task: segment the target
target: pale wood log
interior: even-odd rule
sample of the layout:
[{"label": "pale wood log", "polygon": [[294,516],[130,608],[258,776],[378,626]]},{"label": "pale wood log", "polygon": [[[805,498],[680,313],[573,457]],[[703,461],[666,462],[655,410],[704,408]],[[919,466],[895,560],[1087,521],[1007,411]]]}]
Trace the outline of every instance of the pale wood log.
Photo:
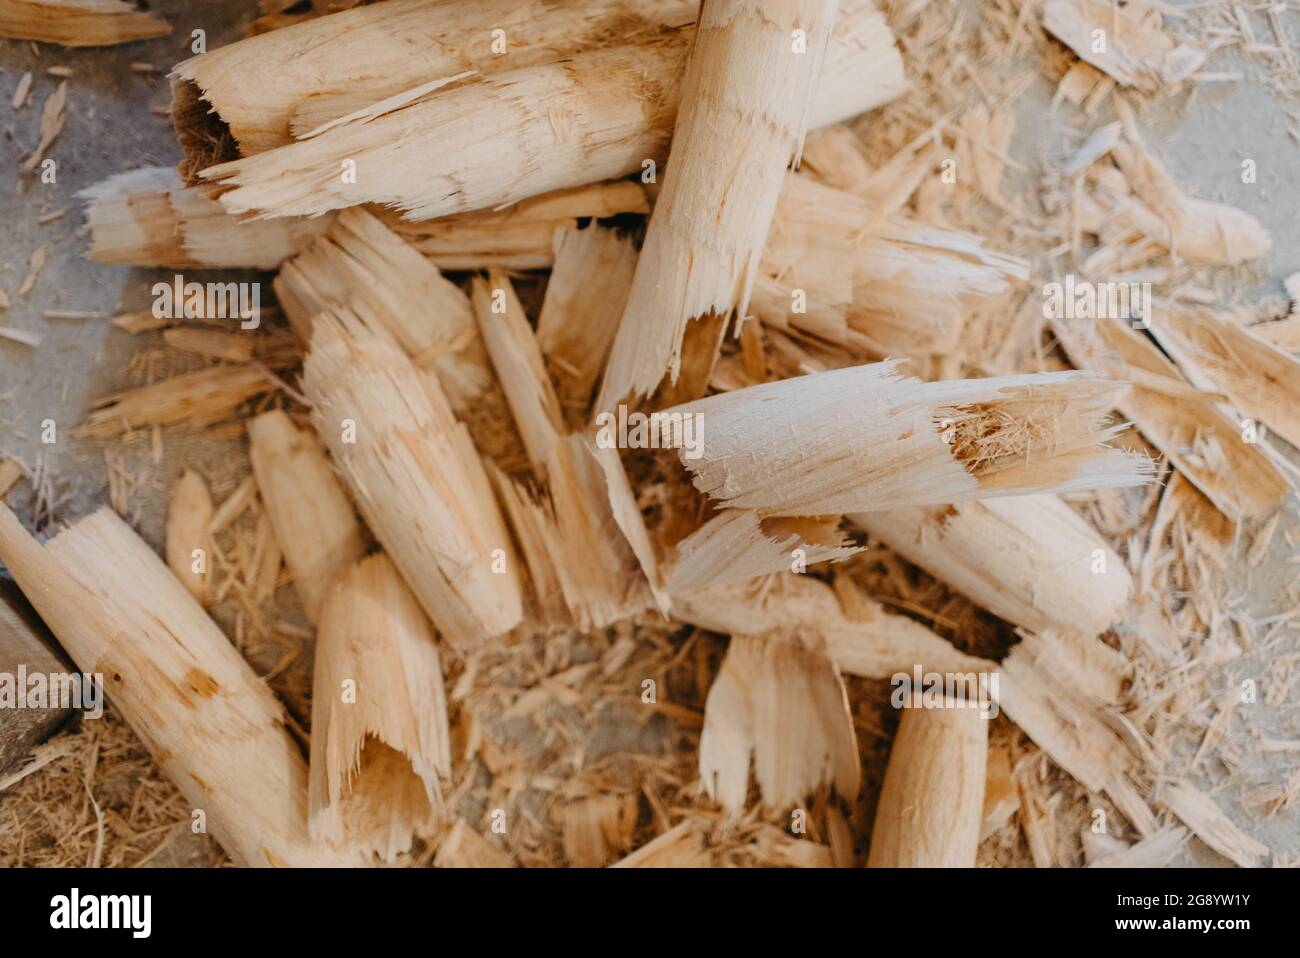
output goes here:
[{"label": "pale wood log", "polygon": [[101,674],[109,697],[186,798],[202,824],[237,864],[252,866],[335,866],[364,864],[359,857],[310,840],[307,824],[307,766],[291,734],[285,709],[153,551],[116,514],[106,508],[84,518],[42,546],[26,533],[7,507],[0,510],[0,554],[21,587],[82,671]]}]

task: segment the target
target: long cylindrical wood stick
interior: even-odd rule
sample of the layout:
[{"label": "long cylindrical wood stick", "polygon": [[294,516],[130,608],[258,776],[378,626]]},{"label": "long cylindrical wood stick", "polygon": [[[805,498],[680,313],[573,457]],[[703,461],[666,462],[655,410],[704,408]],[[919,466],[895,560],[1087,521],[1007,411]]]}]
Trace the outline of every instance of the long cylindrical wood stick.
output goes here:
[{"label": "long cylindrical wood stick", "polygon": [[363,864],[357,856],[310,841],[307,820],[307,765],[289,732],[285,709],[161,560],[115,513],[105,508],[76,523],[41,547],[7,508],[0,508],[0,558],[82,671],[102,674],[108,695],[194,808],[194,826],[208,829],[236,863],[249,866],[334,866]]},{"label": "long cylindrical wood stick", "polygon": [[[18,683],[34,673],[47,676],[65,673],[66,667],[55,651],[55,640],[11,580],[0,576],[0,675],[5,683],[13,683],[8,691],[18,696]],[[61,704],[49,700],[37,707],[27,701],[24,693],[25,707],[19,707],[18,701],[8,702],[0,712],[0,775],[14,762],[27,755],[32,746],[49,734],[72,713],[71,703]]]},{"label": "long cylindrical wood stick", "polygon": [[[319,134],[259,155],[204,169],[202,178],[235,187],[220,198],[228,210],[265,217],[311,215],[368,201],[396,207],[413,220],[506,205],[541,193],[645,171],[647,161],[663,165],[680,98],[680,77],[691,30],[678,30],[637,43],[582,52],[567,60],[469,80],[373,109],[354,122],[341,123]],[[812,101],[809,125],[830,123],[886,103],[905,90],[900,59],[887,26],[869,0],[846,0],[828,46],[822,83]],[[536,111],[536,103],[548,103],[547,111]]]},{"label": "long cylindrical wood stick", "polygon": [[282,410],[274,410],[255,417],[247,425],[250,442],[250,458],[260,495],[309,620],[318,623],[322,604],[337,575],[365,554],[365,537],[352,506],[315,434],[299,429]]},{"label": "long cylindrical wood stick", "polygon": [[868,859],[868,867],[975,867],[982,813],[988,746],[988,720],[976,709],[946,699],[944,708],[907,708],[902,717],[890,755],[876,813]]},{"label": "long cylindrical wood stick", "polygon": [[[369,104],[440,77],[449,77],[471,70],[484,74],[500,73],[563,58],[615,36],[629,38],[692,22],[697,4],[689,0],[609,0],[559,5],[541,0],[390,0],[230,44],[184,61],[174,70],[172,119],[186,156],[185,170],[195,172],[212,162],[258,153],[291,142],[294,137]],[[412,39],[418,38],[419,56],[412,56]]]},{"label": "long cylindrical wood stick", "polygon": [[1133,590],[1132,577],[1123,561],[1096,530],[1054,494],[961,502],[943,509],[905,508],[854,515],[849,518],[898,553],[1000,617],[1035,633],[1054,629],[1090,637],[1101,634],[1122,618]]},{"label": "long cylindrical wood stick", "polygon": [[481,461],[466,428],[456,418],[437,380],[422,375],[380,324],[342,309],[314,317],[311,345],[304,367],[303,389],[314,405],[313,419],[369,525],[401,571],[435,625],[451,641],[465,648],[512,629],[522,618],[521,593],[511,543]]},{"label": "long cylindrical wood stick", "polygon": [[342,572],[321,609],[314,674],[309,800],[311,835],[391,861],[410,848],[414,833],[432,825],[442,808],[441,779],[451,776],[451,753],[443,680],[436,638],[424,612],[390,560],[381,553],[361,560]]},{"label": "long cylindrical wood stick", "polygon": [[709,369],[732,311],[745,312],[787,166],[799,153],[838,5],[837,0],[783,0],[779,4],[752,0],[710,0],[703,5],[692,52],[687,65],[664,185],[650,220],[630,294],[611,353],[596,407],[607,410],[630,394],[637,397],[651,393],[666,374],[676,384],[681,368],[683,346],[689,324],[704,339],[699,346]]}]

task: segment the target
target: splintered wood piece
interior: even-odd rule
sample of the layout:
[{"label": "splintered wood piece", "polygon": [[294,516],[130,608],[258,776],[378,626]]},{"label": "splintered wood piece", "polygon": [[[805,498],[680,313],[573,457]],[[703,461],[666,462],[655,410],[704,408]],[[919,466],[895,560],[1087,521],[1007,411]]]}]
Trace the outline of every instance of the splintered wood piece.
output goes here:
[{"label": "splintered wood piece", "polygon": [[148,267],[191,268],[245,268],[274,269],[329,228],[332,217],[241,222],[228,214],[206,188],[184,188],[174,167],[149,167],[115,175],[78,193],[78,197],[86,201],[86,217],[91,236],[89,258],[102,263]]},{"label": "splintered wood piece", "polygon": [[713,861],[705,845],[704,833],[698,820],[687,819],[658,836],[611,866],[618,868],[687,868],[710,867]]},{"label": "splintered wood piece", "polygon": [[852,618],[845,613],[831,586],[809,576],[788,573],[768,578],[761,589],[750,583],[717,587],[686,595],[673,595],[671,614],[675,619],[724,634],[784,638],[824,652],[844,673],[879,679],[910,671],[919,663],[926,672],[987,672],[996,668],[996,663],[960,652],[953,645],[909,617],[887,613],[879,604],[863,595]]},{"label": "splintered wood piece", "polygon": [[[56,641],[11,580],[0,576],[0,674],[6,677],[12,693],[17,694],[19,681],[25,686],[30,675],[57,676],[66,673],[66,667],[57,652]],[[0,713],[0,774],[28,754],[32,748],[58,727],[72,712],[71,703],[62,704],[51,699],[38,706],[28,697],[22,708],[13,700]],[[24,695],[31,694],[24,688]]]},{"label": "splintered wood piece", "polygon": [[232,415],[238,407],[251,398],[274,389],[276,384],[259,365],[230,365],[210,367],[140,387],[101,397],[84,422],[73,430],[73,436],[91,439],[112,439],[132,430],[155,425],[182,425],[198,427],[218,422]]},{"label": "splintered wood piece", "polygon": [[415,834],[432,826],[443,806],[440,780],[451,777],[451,751],[443,680],[436,637],[423,611],[389,559],[380,553],[355,563],[338,577],[321,607],[314,673],[309,798],[312,837],[390,861],[410,849]]},{"label": "splintered wood piece", "polygon": [[724,662],[709,691],[699,749],[700,772],[706,792],[733,815],[743,810],[747,796],[751,755],[764,805],[781,810],[801,802],[823,784],[832,785],[850,804],[857,798],[861,772],[852,718],[843,682],[832,659],[785,641],[733,635]]},{"label": "splintered wood piece", "polygon": [[951,352],[956,348],[967,311],[980,304],[991,302],[1028,277],[1028,265],[1023,259],[987,249],[982,238],[971,233],[925,225],[899,216],[881,217],[876,207],[857,196],[820,184],[805,174],[789,173],[785,178],[775,216],[761,260],[751,306],[751,312],[769,326],[798,329],[833,343],[847,343],[876,357]]},{"label": "splintered wood piece", "polygon": [[1263,518],[1278,508],[1292,487],[1280,469],[1256,444],[1243,441],[1242,426],[1226,415],[1214,402],[1214,396],[1193,390],[1168,358],[1151,342],[1122,322],[1092,319],[1053,320],[1053,328],[1075,366],[1131,383],[1130,391],[1119,399],[1118,407],[1156,447],[1230,519]]},{"label": "splintered wood piece", "polygon": [[1161,29],[1160,16],[1147,5],[1130,5],[1122,7],[1104,0],[1050,0],[1042,9],[1043,26],[1081,58],[1125,86],[1133,87],[1147,93],[1155,92],[1163,86],[1165,73],[1174,65],[1174,41]]},{"label": "splintered wood piece", "polygon": [[979,836],[980,843],[1004,827],[1020,807],[1019,793],[1013,775],[1010,754],[1006,747],[990,747],[986,764],[985,786]]},{"label": "splintered wood piece", "polygon": [[451,641],[465,649],[514,628],[522,620],[522,600],[510,540],[479,456],[464,425],[457,421],[437,381],[421,375],[395,341],[380,326],[344,309],[315,316],[311,344],[304,366],[303,389],[314,405],[313,421],[374,534],[402,573],[435,625]]},{"label": "splintered wood piece", "polygon": [[[624,399],[651,395],[665,375],[675,384],[681,372],[683,343],[688,333],[712,338],[699,349],[715,354],[731,314],[746,315],[757,268],[787,167],[800,154],[838,5],[834,0],[790,0],[774,6],[757,0],[715,0],[702,8],[693,49],[688,60],[664,183],[649,224],[596,406],[607,411]],[[792,41],[792,36],[806,37],[804,46]]]},{"label": "splintered wood piece", "polygon": [[1073,662],[1075,671],[1091,667],[1093,659],[1088,652],[1062,652],[1059,643],[1096,642],[1096,640],[1046,633],[1027,635],[1001,663],[998,696],[1000,707],[1053,761],[1091,791],[1105,792],[1141,835],[1151,835],[1157,828],[1154,816],[1127,776],[1137,759],[1108,723],[1103,712],[1108,704],[1088,691],[1110,683],[1082,677],[1061,666],[1066,657]]},{"label": "splintered wood piece", "polygon": [[[642,609],[649,599],[647,577],[655,574],[648,549],[648,538],[634,503],[628,506],[631,490],[616,481],[622,469],[614,449],[601,451],[615,457],[602,463],[582,433],[565,434],[564,419],[536,338],[508,279],[494,270],[485,281],[477,276],[472,283],[472,298],[481,333],[542,490],[540,504],[521,489],[506,494],[521,524],[514,529],[519,540],[531,540],[540,527],[551,526],[544,538],[568,610],[581,630],[600,628]],[[544,592],[550,588],[550,574],[534,569],[534,582]],[[548,598],[542,593],[538,603],[545,608]],[[642,549],[640,555],[632,549],[633,542]]]},{"label": "splintered wood piece", "polygon": [[1091,868],[1155,868],[1168,866],[1181,855],[1186,845],[1189,834],[1187,829],[1179,826],[1169,825],[1128,847],[1097,858],[1087,864]]},{"label": "splintered wood piece", "polygon": [[546,490],[532,488],[509,477],[489,459],[485,465],[502,506],[505,517],[521,552],[528,571],[534,605],[541,620],[547,624],[564,624],[572,622],[562,585],[552,558],[552,550],[556,548],[554,510]]},{"label": "splintered wood piece", "polygon": [[195,821],[201,823],[236,863],[245,866],[323,867],[365,864],[357,855],[311,841],[307,825],[307,766],[291,734],[285,709],[161,560],[115,513],[105,507],[72,525],[41,547],[22,527],[7,508],[0,508],[0,557],[80,670],[101,674],[108,695],[188,801]]},{"label": "splintered wood piece", "polygon": [[1129,186],[1142,204],[1129,204],[1125,208],[1132,218],[1132,225],[1190,263],[1205,266],[1231,266],[1266,255],[1271,245],[1270,234],[1258,220],[1238,208],[1221,203],[1187,196],[1177,185],[1161,161],[1141,141],[1132,123],[1126,124],[1127,142],[1116,144],[1111,151]]},{"label": "splintered wood piece", "polygon": [[554,518],[554,533],[547,540],[552,562],[568,607],[579,628],[586,631],[602,628],[644,609],[652,601],[645,570],[612,508],[607,473],[585,437],[576,433],[555,441],[545,467]]},{"label": "splintered wood piece", "polygon": [[364,532],[317,436],[296,426],[283,411],[273,410],[249,420],[250,459],[261,498],[309,621],[318,624],[321,607],[337,575],[366,554]]},{"label": "splintered wood piece", "polygon": [[58,44],[68,47],[85,47],[106,46],[154,38],[170,33],[171,27],[167,22],[123,0],[0,0],[0,36]]},{"label": "splintered wood piece", "polygon": [[629,238],[593,223],[586,228],[557,230],[554,237],[555,257],[537,324],[537,339],[555,387],[556,396],[570,426],[579,428],[586,420],[596,381],[605,363],[629,294],[638,253]]},{"label": "splintered wood piece", "polygon": [[695,458],[678,453],[700,491],[726,505],[755,510],[764,515],[808,516],[871,511],[982,498],[1141,484],[1152,472],[1148,459],[1104,445],[1124,426],[1106,426],[1106,415],[1123,386],[1086,373],[1050,373],[926,383],[899,375],[896,363],[886,362],[802,376],[731,391],[666,410],[666,415],[698,416],[704,438]]},{"label": "splintered wood piece", "polygon": [[235,363],[250,362],[253,358],[253,340],[248,335],[217,330],[186,327],[167,329],[162,334],[163,341],[171,348],[212,359]]},{"label": "splintered wood piece", "polygon": [[212,534],[209,530],[214,511],[211,495],[202,477],[192,470],[186,470],[174,486],[168,503],[165,552],[167,564],[176,577],[202,605],[207,605],[211,597],[211,564],[215,559]]},{"label": "splintered wood piece", "polygon": [[[567,57],[614,36],[634,37],[693,22],[697,5],[689,0],[656,0],[652,3],[612,0],[561,7],[535,0],[393,0],[309,21],[212,50],[178,64],[173,73],[172,112],[178,138],[186,153],[185,170],[193,173],[214,161],[263,152],[353,111],[437,78],[447,78],[471,70],[484,74],[505,72]],[[421,36],[420,56],[411,56],[411,36]]]},{"label": "splintered wood piece", "polygon": [[1269,847],[1241,831],[1211,798],[1184,781],[1166,786],[1161,801],[1202,841],[1214,851],[1242,867],[1256,867],[1266,862],[1270,854]]},{"label": "splintered wood piece", "polygon": [[[599,629],[640,612],[653,599],[646,582],[654,567],[644,568],[613,510],[607,472],[582,435],[576,433],[556,440],[546,464],[547,481],[536,492],[498,472],[493,477],[528,568],[539,611],[546,621],[571,621],[583,630]],[[640,533],[648,546],[649,540],[638,512],[632,534]]]},{"label": "splintered wood piece", "polygon": [[[584,50],[561,62],[531,64],[508,72],[476,77],[412,99],[382,116],[340,124],[320,134],[261,154],[203,169],[202,178],[232,188],[220,197],[228,211],[266,216],[312,215],[369,201],[400,209],[410,221],[504,206],[531,196],[642,172],[646,159],[663,166],[680,98],[681,74],[693,29],[662,31],[618,47]],[[870,0],[846,0],[828,46],[824,77],[812,104],[809,126],[836,122],[892,100],[905,90],[901,61],[888,28]]]},{"label": "splintered wood piece", "polygon": [[989,718],[967,704],[945,698],[942,707],[904,709],[890,754],[876,812],[867,867],[945,867],[974,868],[978,846],[985,790]]},{"label": "splintered wood piece", "polygon": [[511,428],[505,402],[480,339],[469,298],[418,251],[366,210],[346,209],[327,233],[283,266],[273,286],[302,346],[309,344],[314,315],[333,308],[362,311],[392,336],[423,373],[436,376],[457,417],[465,422],[481,451],[497,459],[512,457],[520,441]]},{"label": "splintered wood piece", "polygon": [[677,560],[668,573],[666,588],[672,594],[687,593],[713,586],[742,582],[759,576],[822,562],[838,562],[848,558],[862,549],[850,541],[840,528],[840,517],[762,517],[748,510],[725,509],[677,545]]},{"label": "splintered wood piece", "polygon": [[[1293,446],[1300,448],[1300,359],[1278,348],[1248,329],[1210,310],[1186,308],[1169,303],[1159,303],[1151,327],[1152,334],[1195,386],[1225,395],[1240,412],[1259,423],[1263,423]],[[1237,436],[1243,436],[1244,422],[1237,430]]]},{"label": "splintered wood piece", "polygon": [[547,464],[554,446],[565,429],[563,414],[532,328],[509,280],[503,273],[493,270],[485,279],[475,276],[472,282],[471,299],[479,332],[509,405],[533,469],[539,479],[545,479]]},{"label": "splintered wood piece", "polygon": [[[564,235],[577,231],[579,219],[598,219],[624,214],[647,215],[651,209],[644,185],[635,180],[613,180],[536,196],[499,210],[487,210],[412,223],[385,209],[376,213],[389,226],[443,270],[463,270],[495,268],[530,269],[553,267],[558,254],[557,231]],[[621,315],[622,303],[616,308],[610,306],[610,329]],[[586,280],[594,286],[608,282],[603,275],[587,275]],[[570,261],[580,251],[571,248]],[[632,270],[627,270],[628,289]]]},{"label": "splintered wood piece", "polygon": [[1134,586],[1126,565],[1100,534],[1055,495],[1036,495],[1013,498],[963,502],[941,509],[908,508],[854,515],[850,519],[893,550],[1001,618],[1035,633],[1054,629],[1095,637],[1122,619]]}]

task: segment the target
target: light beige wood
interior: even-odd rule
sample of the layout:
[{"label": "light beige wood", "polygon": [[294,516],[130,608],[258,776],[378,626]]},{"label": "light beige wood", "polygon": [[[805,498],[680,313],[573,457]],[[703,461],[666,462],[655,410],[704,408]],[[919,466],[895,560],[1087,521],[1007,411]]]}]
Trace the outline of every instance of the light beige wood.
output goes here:
[{"label": "light beige wood", "polygon": [[[173,115],[180,141],[187,154],[186,169],[196,171],[212,159],[212,141],[222,144],[216,158],[249,155],[291,142],[294,137],[355,110],[434,79],[473,70],[483,74],[501,73],[565,57],[610,38],[633,37],[692,22],[697,4],[689,0],[597,0],[591,3],[558,5],[537,0],[388,0],[214,49],[178,64],[173,75]],[[410,37],[422,37],[419,57],[411,54]],[[504,46],[493,50],[493,30],[501,29]]]},{"label": "light beige wood", "polygon": [[235,862],[244,866],[321,867],[364,864],[359,857],[310,840],[307,825],[307,765],[288,730],[289,720],[280,703],[161,560],[117,515],[106,507],[79,521],[41,547],[22,527],[7,508],[0,508],[0,555],[28,597],[82,671],[102,674],[108,695],[191,805],[193,825],[211,833]]},{"label": "light beige wood", "polygon": [[83,423],[73,429],[73,436],[102,440],[111,439],[134,430],[155,425],[200,427],[225,420],[247,400],[274,389],[276,384],[264,368],[254,365],[218,365],[99,397]]},{"label": "light beige wood", "polygon": [[896,363],[885,362],[802,376],[731,391],[668,409],[666,413],[697,416],[704,439],[699,457],[681,459],[700,491],[728,506],[755,510],[763,515],[814,516],[956,502],[970,499],[1139,484],[1151,474],[1150,461],[1103,444],[1123,427],[1107,426],[1106,415],[1123,385],[1083,373],[1049,373],[927,383],[899,376]]},{"label": "light beige wood", "polygon": [[1126,115],[1126,141],[1115,145],[1110,151],[1139,203],[1124,204],[1121,208],[1132,226],[1164,245],[1176,256],[1198,266],[1234,265],[1266,255],[1272,243],[1269,233],[1257,219],[1237,208],[1221,203],[1188,196],[1176,183],[1163,164],[1140,140],[1134,123]]},{"label": "light beige wood", "polygon": [[[202,179],[232,188],[220,197],[227,210],[264,217],[312,215],[369,201],[400,209],[410,221],[504,206],[538,194],[643,172],[646,160],[663,166],[680,96],[680,79],[692,29],[668,30],[636,43],[583,51],[560,63],[544,63],[466,80],[405,100],[385,115],[345,123],[276,150],[203,169]],[[846,0],[833,32],[822,83],[812,104],[809,127],[835,122],[890,101],[905,90],[900,59],[889,30],[870,0]],[[546,112],[533,109],[538,102],[549,104]]]},{"label": "light beige wood", "polygon": [[859,551],[839,528],[840,517],[761,517],[749,510],[725,509],[676,545],[676,559],[668,573],[666,587],[670,593],[687,593],[710,587],[744,581],[774,572],[803,570],[814,563],[843,561]]},{"label": "light beige wood", "polygon": [[750,311],[766,324],[803,331],[831,342],[844,344],[871,358],[955,352],[968,312],[981,305],[995,303],[1017,283],[1028,279],[1028,265],[1023,259],[989,249],[982,237],[966,232],[923,224],[902,216],[882,216],[878,206],[856,195],[818,183],[807,174],[789,173],[785,177],[772,227],[763,250]]},{"label": "light beige wood", "polygon": [[106,46],[154,38],[168,34],[172,29],[166,21],[123,0],[0,0],[0,36],[24,40],[32,40],[75,48]]},{"label": "light beige wood", "polygon": [[914,619],[891,613],[866,596],[861,596],[852,616],[846,613],[830,585],[812,577],[788,573],[755,582],[716,587],[684,595],[673,594],[671,615],[678,620],[724,634],[785,638],[826,653],[842,672],[874,679],[888,678],[899,672],[909,673],[918,662],[926,672],[986,672],[996,668],[995,662],[963,653]]},{"label": "light beige wood", "polygon": [[1186,782],[1169,784],[1163,791],[1163,803],[1176,815],[1204,842],[1218,853],[1241,867],[1257,867],[1266,862],[1271,854],[1268,846],[1243,832],[1212,798]]},{"label": "light beige wood", "polygon": [[509,855],[472,828],[462,818],[457,820],[439,846],[434,863],[436,867],[455,868],[511,868],[516,864]]},{"label": "light beige wood", "polygon": [[[1190,388],[1176,366],[1148,339],[1121,321],[1100,319],[1054,320],[1052,326],[1075,366],[1131,383],[1130,391],[1119,399],[1119,408],[1229,519],[1264,518],[1280,506],[1292,487],[1279,467],[1255,444],[1243,442],[1242,426],[1224,413],[1216,404],[1214,395]],[[1256,372],[1259,366],[1237,365],[1238,370]],[[1206,376],[1201,382],[1216,384],[1220,378]],[[1260,351],[1268,349],[1261,342],[1254,347]]]},{"label": "light beige wood", "polygon": [[[553,267],[559,250],[559,237],[577,232],[579,219],[612,217],[621,214],[648,214],[651,209],[645,186],[638,180],[619,179],[561,190],[528,199],[499,210],[485,210],[437,219],[409,223],[392,211],[384,210],[378,214],[388,226],[406,239],[441,269],[457,270],[497,268],[530,269]],[[582,231],[587,238],[604,237],[605,230],[592,226]],[[588,280],[606,282],[601,275],[592,275]],[[571,247],[570,261],[581,251]],[[613,314],[611,322],[616,323],[622,307]]]},{"label": "light beige wood", "polygon": [[837,0],[712,0],[703,6],[685,76],[664,183],[648,225],[632,285],[596,405],[606,411],[625,399],[650,395],[666,375],[675,384],[681,372],[683,343],[688,333],[712,339],[699,347],[704,354],[715,354],[731,315],[745,316],[759,262],[787,167],[798,160],[838,6]]},{"label": "light beige wood", "polygon": [[204,480],[194,470],[186,470],[173,487],[168,501],[165,556],[168,566],[176,577],[202,605],[207,605],[211,598],[212,564],[215,560],[213,537],[209,530],[214,511],[211,495]]},{"label": "light beige wood", "polygon": [[302,346],[309,344],[314,315],[330,309],[362,310],[392,336],[425,376],[434,376],[457,417],[467,425],[480,451],[502,461],[513,459],[520,440],[512,427],[506,403],[487,356],[467,295],[404,239],[366,210],[352,208],[341,213],[330,230],[283,266],[273,286]]},{"label": "light beige wood", "polygon": [[1102,537],[1070,507],[1054,495],[1035,495],[1012,498],[962,502],[943,508],[903,508],[850,516],[853,522],[893,550],[990,611],[1016,625],[1035,632],[1056,629],[1092,637],[1101,634],[1122,618],[1134,588],[1127,566]]},{"label": "light beige wood", "polygon": [[314,405],[313,420],[369,526],[402,573],[440,633],[465,649],[512,629],[522,618],[521,594],[512,546],[479,456],[464,425],[457,420],[437,381],[423,376],[379,323],[346,310],[318,314],[314,319],[311,346],[304,366],[303,389]]},{"label": "light beige wood", "polygon": [[637,254],[631,239],[594,223],[583,229],[558,229],[554,235],[555,257],[537,324],[537,338],[567,422],[576,429],[586,422],[595,384],[604,365],[631,288]]},{"label": "light beige wood", "polygon": [[875,817],[868,860],[868,867],[929,867],[972,868],[975,864],[984,797],[989,720],[975,710],[945,699],[945,707],[904,709],[890,754]]},{"label": "light beige wood", "polygon": [[415,835],[431,829],[443,807],[441,780],[451,777],[451,753],[445,693],[436,637],[422,609],[388,557],[380,553],[356,562],[340,574],[321,608],[314,672],[309,799],[311,835],[389,862],[410,849]]},{"label": "light beige wood", "polygon": [[250,459],[261,498],[309,621],[318,623],[323,602],[338,574],[366,554],[364,532],[316,434],[298,428],[282,410],[271,410],[247,422]]},{"label": "light beige wood", "polygon": [[86,218],[91,232],[90,259],[108,264],[183,269],[214,268],[243,268],[274,269],[330,227],[332,217],[241,222],[228,214],[207,188],[184,188],[174,167],[148,167],[115,175],[78,193],[86,203]]},{"label": "light beige wood", "polygon": [[480,335],[507,400],[533,469],[539,479],[545,479],[547,466],[553,447],[565,430],[564,417],[535,336],[511,283],[504,273],[493,270],[486,278],[474,277],[471,288],[471,299]]},{"label": "light beige wood", "polygon": [[[521,543],[541,535],[570,615],[581,630],[599,629],[642,609],[651,600],[655,571],[648,550],[648,536],[636,509],[616,449],[597,450],[582,433],[569,434],[536,337],[507,277],[493,270],[485,280],[477,277],[472,282],[472,298],[481,334],[525,446],[539,489],[536,496],[517,486],[504,494],[511,512],[519,519],[514,532]],[[541,606],[547,606],[551,575],[530,563]]]},{"label": "light beige wood", "polygon": [[[1150,331],[1196,387],[1226,395],[1241,414],[1265,425],[1292,445],[1300,448],[1300,360],[1242,326],[1213,311],[1158,302]],[[1239,424],[1237,435],[1242,438],[1244,424]]]},{"label": "light beige wood", "polygon": [[856,800],[862,773],[846,690],[834,662],[822,654],[779,639],[733,636],[720,670],[709,691],[699,749],[700,772],[706,792],[734,815],[746,806],[751,755],[764,806],[784,810],[803,801],[822,784],[832,785],[848,803]]}]

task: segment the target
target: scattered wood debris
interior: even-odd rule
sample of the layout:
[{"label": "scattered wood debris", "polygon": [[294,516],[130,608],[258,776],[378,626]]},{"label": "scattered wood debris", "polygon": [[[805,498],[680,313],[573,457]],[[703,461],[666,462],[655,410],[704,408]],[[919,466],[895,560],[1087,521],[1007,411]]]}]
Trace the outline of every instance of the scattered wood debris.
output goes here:
[{"label": "scattered wood debris", "polygon": [[[1274,815],[1300,801],[1300,775],[1244,780],[1249,749],[1276,759],[1300,750],[1287,730],[1255,728],[1226,669],[1266,653],[1265,702],[1287,701],[1297,601],[1260,615],[1237,595],[1242,578],[1285,576],[1300,548],[1292,517],[1300,289],[1249,299],[1272,238],[1245,210],[1189,194],[1146,142],[1144,101],[1231,78],[1207,61],[1224,44],[1295,70],[1286,36],[1252,36],[1264,13],[1174,10],[1146,0],[991,0],[954,21],[950,4],[844,2],[832,26],[820,4],[709,3],[612,0],[563,5],[457,0],[266,0],[246,39],[175,67],[172,111],[183,163],[124,172],[84,191],[91,259],[180,271],[244,267],[277,271],[259,329],[217,325],[221,316],[117,312],[114,328],[146,337],[119,390],[95,402],[74,436],[102,444],[111,508],[68,523],[57,478],[42,458],[31,472],[33,525],[66,527],[43,547],[0,511],[0,553],[75,663],[115,668],[108,721],[60,735],[0,779],[20,809],[48,809],[39,843],[0,818],[0,863],[136,865],[188,856],[213,863],[628,867],[925,865],[1162,866],[1185,860],[1192,837],[1243,867],[1287,857],[1247,834],[1251,815]],[[987,716],[945,692],[936,708],[898,708],[888,686],[929,672],[990,682]],[[1052,315],[1045,284],[1154,286],[1151,308],[1116,316],[1106,301]],[[1066,142],[1028,157],[1021,97],[1045,76]],[[151,487],[169,492],[163,563],[135,532]],[[33,172],[60,136],[68,91],[63,83],[45,100]],[[127,803],[93,779],[109,767],[140,785]],[[201,797],[219,847],[190,836],[186,820]],[[48,252],[40,245],[17,292],[31,294]],[[171,427],[224,444],[216,462]],[[45,309],[44,320],[93,318],[107,311]],[[482,42],[500,21],[511,25],[503,52]],[[26,470],[1,461],[0,496]],[[794,28],[807,31],[807,59],[790,57]],[[115,0],[58,3],[107,15]],[[39,335],[4,326],[0,336],[35,346]],[[31,73],[14,90],[14,110],[31,100]]]}]

